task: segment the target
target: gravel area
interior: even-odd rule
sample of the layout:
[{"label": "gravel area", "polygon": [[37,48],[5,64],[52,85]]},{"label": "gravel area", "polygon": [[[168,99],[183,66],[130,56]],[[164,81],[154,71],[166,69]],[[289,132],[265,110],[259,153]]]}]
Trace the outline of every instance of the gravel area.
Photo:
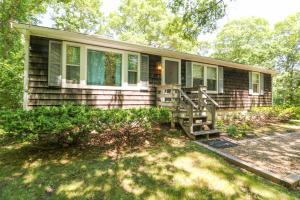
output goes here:
[{"label": "gravel area", "polygon": [[[221,138],[235,144],[230,147],[223,148],[217,147],[222,151],[228,153],[237,157],[245,161],[250,162],[266,170],[280,175],[284,177],[290,174],[300,174],[300,132],[295,133],[277,134],[272,136],[268,136],[252,139],[247,139],[239,141],[228,139],[230,138]],[[213,143],[209,144],[209,145],[213,146]]]}]

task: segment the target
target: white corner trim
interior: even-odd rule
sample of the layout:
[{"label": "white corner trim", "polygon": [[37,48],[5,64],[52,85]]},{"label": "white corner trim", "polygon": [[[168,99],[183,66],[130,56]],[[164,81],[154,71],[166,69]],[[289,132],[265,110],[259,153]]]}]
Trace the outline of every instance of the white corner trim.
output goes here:
[{"label": "white corner trim", "polygon": [[21,35],[21,39],[24,49],[24,66],[23,83],[23,88],[24,86],[23,93],[23,109],[27,110],[29,109],[28,105],[29,97],[28,91],[29,77],[29,49],[30,35],[28,31],[27,30],[23,30]]}]

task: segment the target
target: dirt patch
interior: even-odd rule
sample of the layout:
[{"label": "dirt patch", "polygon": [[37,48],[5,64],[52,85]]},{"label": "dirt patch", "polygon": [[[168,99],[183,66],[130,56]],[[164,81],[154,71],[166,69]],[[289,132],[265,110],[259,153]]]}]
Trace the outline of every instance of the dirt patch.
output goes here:
[{"label": "dirt patch", "polygon": [[236,146],[220,149],[224,152],[228,153],[241,159],[242,160],[252,163],[266,170],[282,176],[283,177],[293,173],[300,174],[300,132],[294,133],[278,134],[271,136],[267,136],[259,138],[250,139],[235,141],[226,138],[237,145]]}]

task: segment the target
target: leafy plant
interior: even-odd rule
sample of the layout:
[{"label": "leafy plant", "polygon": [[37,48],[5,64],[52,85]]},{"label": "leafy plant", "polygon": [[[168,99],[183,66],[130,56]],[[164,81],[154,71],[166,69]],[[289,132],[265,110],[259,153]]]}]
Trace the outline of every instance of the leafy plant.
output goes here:
[{"label": "leafy plant", "polygon": [[125,137],[129,138],[132,132],[138,131],[143,131],[149,129],[153,123],[159,124],[170,121],[170,110],[157,108],[143,109],[130,109],[126,110],[122,109],[102,110],[85,106],[65,105],[58,107],[40,107],[27,111],[21,109],[14,111],[7,110],[0,113],[0,128],[2,127],[8,136],[13,136],[19,139],[35,142],[44,142],[57,143],[61,145],[66,145],[82,143],[87,141],[91,132],[95,131],[100,134],[106,132],[113,132],[117,137],[121,138]]}]

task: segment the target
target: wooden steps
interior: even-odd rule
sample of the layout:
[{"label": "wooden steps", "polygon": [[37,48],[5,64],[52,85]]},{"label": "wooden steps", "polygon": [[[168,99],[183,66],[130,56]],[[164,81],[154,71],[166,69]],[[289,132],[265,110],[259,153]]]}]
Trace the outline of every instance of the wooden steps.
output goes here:
[{"label": "wooden steps", "polygon": [[168,97],[168,105],[173,108],[172,119],[172,126],[175,127],[175,123],[179,123],[181,127],[188,136],[193,139],[197,139],[200,137],[206,136],[207,138],[211,135],[217,134],[220,132],[215,129],[215,117],[216,115],[215,110],[218,105],[211,97],[207,95],[206,90],[201,86],[198,88],[188,88],[184,89],[177,85],[176,86],[172,85],[169,86],[165,85],[158,88],[158,99],[160,99],[157,105],[163,105],[166,97]]}]

